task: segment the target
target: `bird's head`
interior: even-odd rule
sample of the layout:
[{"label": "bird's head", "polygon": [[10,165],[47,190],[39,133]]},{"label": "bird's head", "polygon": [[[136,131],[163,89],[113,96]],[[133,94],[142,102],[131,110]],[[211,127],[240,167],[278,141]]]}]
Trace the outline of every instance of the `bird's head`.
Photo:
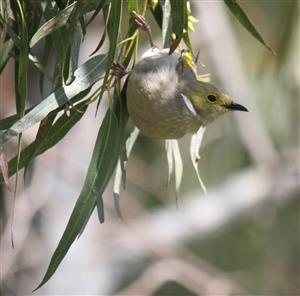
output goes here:
[{"label": "bird's head", "polygon": [[202,119],[204,125],[208,124],[215,120],[219,116],[231,110],[236,111],[249,111],[245,107],[239,104],[234,102],[229,96],[219,91],[214,85],[210,83],[197,80],[188,88],[186,96],[190,99],[196,111]]}]

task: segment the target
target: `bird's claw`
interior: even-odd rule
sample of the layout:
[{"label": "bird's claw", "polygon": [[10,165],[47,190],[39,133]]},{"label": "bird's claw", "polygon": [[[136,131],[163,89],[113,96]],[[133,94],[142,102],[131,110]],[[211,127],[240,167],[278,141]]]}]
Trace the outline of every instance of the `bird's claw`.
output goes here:
[{"label": "bird's claw", "polygon": [[126,71],[125,67],[121,64],[117,62],[113,62],[112,65],[111,69],[114,76],[116,76],[120,78],[121,78],[129,73],[130,72]]}]

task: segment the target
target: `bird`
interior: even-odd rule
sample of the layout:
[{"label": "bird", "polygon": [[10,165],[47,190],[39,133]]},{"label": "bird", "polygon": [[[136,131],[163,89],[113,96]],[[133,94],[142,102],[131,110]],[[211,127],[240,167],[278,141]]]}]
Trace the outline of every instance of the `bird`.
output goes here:
[{"label": "bird", "polygon": [[210,82],[205,82],[197,76],[196,68],[190,53],[188,52],[176,50],[171,54],[169,48],[161,49],[152,47],[142,55],[140,60],[131,71],[128,78],[127,94],[127,106],[130,118],[136,127],[145,135],[151,138],[158,139],[178,139],[189,133],[196,133],[200,127],[205,127],[222,115],[230,111],[248,111],[246,107],[233,101],[230,97],[222,92]]}]

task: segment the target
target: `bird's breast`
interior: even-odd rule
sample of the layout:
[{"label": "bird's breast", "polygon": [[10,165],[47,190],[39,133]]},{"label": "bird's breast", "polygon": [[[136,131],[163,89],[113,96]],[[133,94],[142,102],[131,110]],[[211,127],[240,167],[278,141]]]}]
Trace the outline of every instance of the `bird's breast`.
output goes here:
[{"label": "bird's breast", "polygon": [[140,129],[142,133],[152,138],[169,139],[179,138],[190,132],[195,132],[200,126],[199,120],[187,109],[183,102],[179,91],[176,87],[177,83],[176,73],[173,73],[161,71],[157,72],[153,71],[141,75],[138,71],[132,72],[129,78],[127,93],[127,103],[129,114],[134,124]]}]

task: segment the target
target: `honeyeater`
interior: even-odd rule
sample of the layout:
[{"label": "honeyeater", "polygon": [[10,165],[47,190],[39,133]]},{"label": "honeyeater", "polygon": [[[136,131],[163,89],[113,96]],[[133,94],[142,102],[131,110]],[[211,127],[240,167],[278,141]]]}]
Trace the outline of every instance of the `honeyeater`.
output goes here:
[{"label": "honeyeater", "polygon": [[212,84],[208,82],[201,81],[197,75],[195,65],[189,53],[184,53],[176,51],[169,55],[169,49],[160,49],[153,47],[145,53],[129,74],[127,92],[127,105],[130,116],[133,122],[140,130],[144,134],[152,138],[163,139],[177,139],[182,137],[188,133],[195,133],[202,126],[206,126],[221,115],[231,110],[248,111],[245,107],[236,103],[227,95],[221,92]]}]

